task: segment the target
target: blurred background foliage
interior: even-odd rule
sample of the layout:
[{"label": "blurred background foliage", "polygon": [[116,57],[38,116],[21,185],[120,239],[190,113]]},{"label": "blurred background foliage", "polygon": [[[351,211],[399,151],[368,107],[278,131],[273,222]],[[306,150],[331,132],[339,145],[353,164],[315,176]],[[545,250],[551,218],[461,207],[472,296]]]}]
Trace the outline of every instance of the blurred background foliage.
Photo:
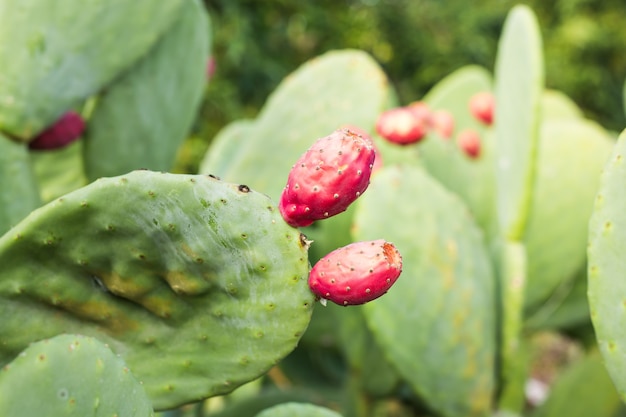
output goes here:
[{"label": "blurred background foliage", "polygon": [[[466,2],[462,0],[204,0],[214,25],[213,55],[216,63],[216,71],[207,88],[206,97],[192,135],[181,150],[176,170],[182,172],[196,172],[199,161],[212,138],[227,123],[236,119],[254,117],[270,93],[284,77],[310,58],[332,49],[357,48],[368,52],[380,63],[396,88],[402,105],[419,99],[439,80],[459,67],[469,64],[479,64],[492,71],[497,48],[497,42],[506,14],[518,1],[507,0]],[[532,0],[524,2],[533,8],[538,17],[544,41],[547,87],[564,91],[582,107],[586,116],[597,121],[610,130],[621,131],[626,125],[622,97],[626,68],[626,0]]]}]

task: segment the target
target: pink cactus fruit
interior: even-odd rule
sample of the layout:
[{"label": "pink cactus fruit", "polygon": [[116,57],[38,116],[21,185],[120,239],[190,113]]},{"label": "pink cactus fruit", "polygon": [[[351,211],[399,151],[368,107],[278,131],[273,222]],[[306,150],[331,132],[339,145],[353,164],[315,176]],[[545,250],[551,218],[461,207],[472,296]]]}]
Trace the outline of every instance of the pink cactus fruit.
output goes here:
[{"label": "pink cactus fruit", "polygon": [[312,269],[309,276],[309,286],[312,292],[321,298],[323,303],[328,300],[340,305],[357,305],[371,301],[385,294],[396,281],[402,272],[402,259],[400,253],[392,243],[380,240],[356,242],[335,250],[318,261]]},{"label": "pink cactus fruit", "polygon": [[207,61],[206,70],[206,76],[209,81],[214,75],[216,70],[216,62],[214,57],[210,56]]},{"label": "pink cactus fruit", "polygon": [[481,142],[480,135],[475,130],[471,129],[465,129],[458,134],[457,139],[457,145],[468,157],[472,159],[476,159],[480,156],[481,150]]},{"label": "pink cactus fruit", "polygon": [[69,111],[64,114],[53,124],[40,133],[29,142],[29,148],[35,150],[51,150],[61,148],[68,145],[78,139],[85,129],[85,122],[77,112]]},{"label": "pink cactus fruit", "polygon": [[287,182],[280,199],[279,209],[286,222],[294,227],[306,227],[315,221],[330,217],[345,211],[351,203],[368,188],[375,157],[372,141],[348,129],[339,129],[327,136],[318,140],[303,154],[290,171]]},{"label": "pink cactus fruit", "polygon": [[469,101],[469,108],[470,112],[475,119],[486,125],[492,125],[494,118],[495,99],[491,92],[479,92],[472,96]]},{"label": "pink cactus fruit", "polygon": [[375,154],[375,158],[374,163],[372,169],[372,176],[383,167],[383,161],[382,156],[379,150],[374,141],[371,137],[369,133],[357,126],[348,124],[341,127],[343,129],[347,129],[352,131],[357,134],[362,136],[364,139],[369,140],[371,144],[374,149]]},{"label": "pink cactus fruit", "polygon": [[432,119],[433,113],[429,106],[426,102],[422,101],[414,101],[407,106],[413,113],[417,119],[421,121],[427,128],[432,126]]},{"label": "pink cactus fruit", "polygon": [[397,107],[383,112],[378,118],[376,125],[376,131],[380,136],[393,143],[401,145],[407,145],[419,142],[425,137],[428,131],[428,125],[424,120],[417,116],[415,112],[408,107]]},{"label": "pink cactus fruit", "polygon": [[443,138],[448,139],[452,137],[454,131],[455,125],[453,115],[449,111],[445,110],[439,110],[432,113],[432,126],[434,130],[437,134]]}]

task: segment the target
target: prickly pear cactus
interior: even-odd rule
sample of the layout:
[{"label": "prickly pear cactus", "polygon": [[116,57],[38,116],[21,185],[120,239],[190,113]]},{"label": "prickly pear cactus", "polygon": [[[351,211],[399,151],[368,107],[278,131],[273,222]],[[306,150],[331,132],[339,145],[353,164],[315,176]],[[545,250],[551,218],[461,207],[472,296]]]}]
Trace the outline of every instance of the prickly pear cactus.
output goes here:
[{"label": "prickly pear cactus", "polygon": [[314,298],[306,283],[309,268],[306,243],[301,239],[300,232],[286,224],[269,198],[244,186],[222,182],[211,177],[136,171],[123,176],[102,179],[53,201],[35,211],[0,239],[0,316],[5,318],[0,324],[0,364],[6,363],[32,341],[68,332],[94,336],[106,343],[124,359],[145,388],[157,409],[166,408],[227,392],[265,372],[294,348],[310,319]]},{"label": "prickly pear cactus", "polygon": [[623,276],[626,269],[626,219],[623,215],[626,211],[626,196],[623,191],[626,183],[626,130],[620,136],[606,165],[601,177],[599,190],[596,196],[593,214],[589,223],[588,262],[588,294],[592,321],[595,329],[599,347],[610,375],[622,399],[626,401],[626,336],[623,330],[626,325],[626,314],[624,310],[624,300],[626,296],[626,281]]},{"label": "prickly pear cactus", "polygon": [[23,218],[32,210],[40,205],[39,191],[34,173],[30,164],[28,150],[26,145],[12,141],[0,134],[0,234],[4,233]]},{"label": "prickly pear cactus", "polygon": [[105,176],[119,175],[135,169],[170,170],[178,149],[190,128],[196,115],[206,82],[206,65],[210,52],[210,31],[207,13],[199,0],[191,0],[184,3],[179,17],[151,50],[135,65],[112,83],[100,97],[90,119],[85,144],[85,170],[90,181]]},{"label": "prickly pear cactus", "polygon": [[420,168],[393,166],[382,170],[374,176],[369,189],[356,204],[354,240],[366,240],[383,237],[396,245],[403,257],[403,274],[384,297],[363,306],[366,320],[385,356],[412,388],[431,408],[447,417],[482,416],[490,409],[494,385],[495,339],[495,281],[482,234],[462,201],[439,184]]},{"label": "prickly pear cactus", "polygon": [[494,127],[495,131],[496,189],[498,223],[503,234],[509,240],[520,240],[525,231],[535,171],[535,156],[537,149],[541,97],[544,87],[544,73],[541,37],[535,15],[530,8],[524,5],[517,5],[508,14],[499,43],[494,75],[496,110]]},{"label": "prickly pear cactus", "polygon": [[281,404],[269,408],[257,414],[256,417],[341,417],[340,414],[330,409],[312,404],[302,403],[291,402],[287,403]]},{"label": "prickly pear cactus", "polygon": [[574,277],[577,271],[585,266],[586,256],[588,220],[592,213],[594,197],[598,189],[599,173],[611,152],[613,141],[608,133],[597,124],[583,119],[557,119],[545,121],[541,124],[535,177],[526,233],[523,240],[526,246],[528,259],[528,272],[525,295],[527,309],[535,308],[556,290],[558,286]]},{"label": "prickly pear cactus", "polygon": [[122,359],[97,339],[85,336],[64,334],[34,343],[19,354],[15,359],[0,370],[0,415],[5,417],[38,416],[58,417],[109,416],[148,417],[154,415],[150,402],[141,384],[133,375]]},{"label": "prickly pear cactus", "polygon": [[148,0],[129,1],[119,0],[100,2],[67,1],[60,5],[51,1],[25,0],[20,2],[0,1],[0,72],[0,131],[7,132],[20,139],[27,140],[57,119],[60,115],[100,89],[147,52],[176,19],[184,2],[180,0],[167,0],[159,2]]}]

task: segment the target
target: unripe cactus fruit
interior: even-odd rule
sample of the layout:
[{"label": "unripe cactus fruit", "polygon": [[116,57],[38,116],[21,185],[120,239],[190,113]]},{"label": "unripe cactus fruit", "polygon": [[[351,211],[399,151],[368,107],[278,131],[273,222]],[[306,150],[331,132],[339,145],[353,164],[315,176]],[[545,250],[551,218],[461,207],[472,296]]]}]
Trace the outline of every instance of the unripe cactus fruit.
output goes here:
[{"label": "unripe cactus fruit", "polygon": [[340,305],[359,305],[373,300],[385,294],[398,278],[402,270],[402,259],[400,253],[392,243],[380,239],[378,240],[356,242],[333,251],[318,261],[312,269],[309,276],[309,286],[312,292],[324,300],[329,300]]},{"label": "unripe cactus fruit", "polygon": [[77,112],[69,111],[64,114],[53,124],[37,135],[33,140],[29,142],[29,148],[36,150],[49,150],[61,148],[68,145],[78,139],[85,129],[85,124],[81,116]]},{"label": "unripe cactus fruit", "polygon": [[493,123],[495,102],[493,94],[490,92],[480,92],[472,96],[469,101],[469,109],[472,116],[485,125],[490,125]]},{"label": "unripe cactus fruit", "polygon": [[465,129],[458,134],[457,139],[457,144],[460,149],[470,158],[475,159],[479,157],[481,152],[481,142],[480,135],[475,130],[471,129]]},{"label": "unripe cactus fruit", "polygon": [[303,154],[290,171],[286,185],[283,190],[279,204],[280,212],[287,223],[294,227],[305,227],[317,220],[325,219],[345,211],[351,203],[365,191],[369,184],[375,158],[375,151],[371,140],[348,129],[340,129],[327,136],[318,140]]},{"label": "unripe cactus fruit", "polygon": [[451,138],[454,131],[454,119],[452,115],[449,111],[444,110],[440,110],[432,113],[431,121],[433,129],[443,138],[447,139]]},{"label": "unripe cactus fruit", "polygon": [[376,130],[379,135],[389,141],[401,145],[407,145],[419,142],[425,137],[428,131],[428,122],[420,116],[416,116],[416,112],[408,107],[398,107],[383,112],[379,117],[376,124]]}]

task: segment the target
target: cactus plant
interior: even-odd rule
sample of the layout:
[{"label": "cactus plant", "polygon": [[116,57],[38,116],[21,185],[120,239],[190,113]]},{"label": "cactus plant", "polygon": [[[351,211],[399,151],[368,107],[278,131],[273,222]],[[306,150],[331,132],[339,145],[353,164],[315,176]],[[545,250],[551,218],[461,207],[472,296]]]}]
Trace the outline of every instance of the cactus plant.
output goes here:
[{"label": "cactus plant", "polygon": [[100,89],[147,52],[156,41],[173,23],[179,14],[183,0],[169,0],[159,3],[144,0],[132,2],[120,0],[106,3],[73,1],[64,3],[62,7],[33,0],[18,2],[5,2],[0,5],[0,61],[4,63],[0,71],[2,89],[0,99],[0,131],[26,142],[69,109],[77,105]]},{"label": "cactus plant", "polygon": [[13,360],[0,370],[0,415],[7,417],[45,415],[50,417],[73,416],[120,416],[145,417],[154,416],[151,404],[141,384],[134,376],[121,358],[113,353],[106,345],[94,338],[77,335],[62,334],[49,339],[42,340],[30,345]]},{"label": "cactus plant", "polygon": [[314,299],[306,284],[308,269],[307,248],[298,231],[285,224],[277,209],[267,197],[241,185],[224,183],[207,176],[191,176],[137,171],[121,177],[102,179],[56,200],[35,211],[0,239],[0,308],[3,317],[14,317],[0,324],[1,356],[3,364],[32,341],[68,331],[98,337],[123,357],[145,388],[157,409],[172,407],[208,396],[230,391],[241,384],[260,375],[295,347],[309,320]]}]

